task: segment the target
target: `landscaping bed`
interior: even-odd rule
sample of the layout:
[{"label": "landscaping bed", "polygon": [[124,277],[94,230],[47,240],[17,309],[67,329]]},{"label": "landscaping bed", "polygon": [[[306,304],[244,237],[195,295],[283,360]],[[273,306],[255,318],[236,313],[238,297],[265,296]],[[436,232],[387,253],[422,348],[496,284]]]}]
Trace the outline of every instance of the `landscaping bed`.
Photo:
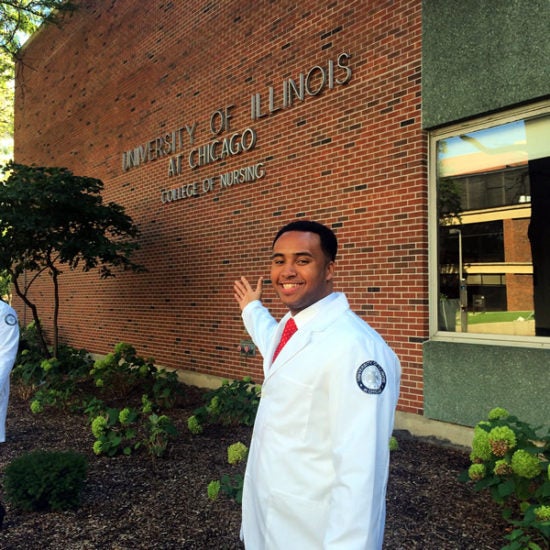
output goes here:
[{"label": "landscaping bed", "polygon": [[[187,419],[195,408],[202,405],[202,391],[186,386],[185,400],[168,413],[178,429],[178,435],[170,446],[166,457],[154,460],[145,452],[113,457],[97,456],[91,451],[94,440],[86,417],[52,410],[36,415],[31,412],[28,403],[12,392],[8,417],[7,442],[0,445],[0,484],[6,466],[13,459],[30,450],[74,450],[85,454],[89,461],[88,474],[79,509],[73,511],[49,513],[24,513],[10,508],[0,487],[0,499],[7,508],[3,528],[0,532],[0,546],[3,550],[150,549],[243,549],[239,540],[240,506],[222,495],[215,501],[208,500],[206,489],[209,482],[242,467],[227,464],[227,446],[238,441],[249,444],[251,428],[208,426],[201,435],[192,436],[187,429]],[[471,486],[457,481],[458,474],[469,466],[468,452],[433,440],[415,438],[404,432],[396,432],[399,449],[393,452],[387,500],[386,549],[459,550],[497,550],[503,546],[506,523],[501,519],[500,512],[487,494],[474,493]]]}]

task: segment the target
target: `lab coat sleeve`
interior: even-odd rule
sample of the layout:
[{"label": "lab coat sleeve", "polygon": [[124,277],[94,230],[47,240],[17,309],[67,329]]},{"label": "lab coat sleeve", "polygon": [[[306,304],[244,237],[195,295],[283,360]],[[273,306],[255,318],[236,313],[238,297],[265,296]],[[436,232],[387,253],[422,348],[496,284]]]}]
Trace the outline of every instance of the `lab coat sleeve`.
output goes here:
[{"label": "lab coat sleeve", "polygon": [[263,357],[265,357],[270,345],[278,324],[267,308],[265,308],[259,300],[251,301],[243,310],[242,317],[247,331]]},{"label": "lab coat sleeve", "polygon": [[11,308],[2,312],[0,320],[0,389],[3,388],[10,375],[11,371],[16,359],[19,341],[19,329],[16,316]]},{"label": "lab coat sleeve", "polygon": [[8,404],[10,385],[10,373],[15,362],[18,349],[19,339],[19,329],[16,316],[15,311],[10,308],[0,304],[2,306],[0,314],[0,443],[5,442],[5,426]]},{"label": "lab coat sleeve", "polygon": [[[335,472],[335,482],[331,493],[329,519],[323,548],[327,550],[378,550],[382,548],[385,517],[385,497],[389,465],[389,440],[393,431],[394,413],[398,398],[400,369],[398,360],[391,350],[379,342],[365,344],[359,343],[350,345],[341,360],[346,367],[331,369],[329,399],[332,447],[332,456]],[[387,382],[381,393],[368,394],[358,384],[357,373],[362,364],[368,361],[375,361],[383,368]]]}]

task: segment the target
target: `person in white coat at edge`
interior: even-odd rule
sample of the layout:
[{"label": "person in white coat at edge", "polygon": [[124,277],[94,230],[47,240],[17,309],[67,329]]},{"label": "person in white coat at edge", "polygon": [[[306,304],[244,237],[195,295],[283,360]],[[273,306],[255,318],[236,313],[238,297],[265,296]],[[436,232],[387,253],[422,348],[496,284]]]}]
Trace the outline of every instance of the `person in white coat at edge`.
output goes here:
[{"label": "person in white coat at edge", "polygon": [[[271,282],[280,299],[290,309],[278,324],[261,302],[263,277],[253,287],[244,276],[234,283],[234,296],[241,308],[244,325],[263,357],[264,380],[246,467],[243,492],[241,537],[247,550],[377,550],[382,547],[385,521],[385,499],[389,468],[389,444],[399,392],[400,364],[396,355],[377,332],[350,310],[346,295],[332,291],[338,240],[330,228],[313,221],[299,220],[286,225],[276,235],[272,245]],[[295,320],[297,330],[273,361],[273,356],[288,318]]]},{"label": "person in white coat at edge", "polygon": [[9,397],[10,383],[10,374],[17,356],[19,341],[19,328],[17,315],[14,309],[2,300],[0,300],[0,443],[5,442],[5,427]]}]

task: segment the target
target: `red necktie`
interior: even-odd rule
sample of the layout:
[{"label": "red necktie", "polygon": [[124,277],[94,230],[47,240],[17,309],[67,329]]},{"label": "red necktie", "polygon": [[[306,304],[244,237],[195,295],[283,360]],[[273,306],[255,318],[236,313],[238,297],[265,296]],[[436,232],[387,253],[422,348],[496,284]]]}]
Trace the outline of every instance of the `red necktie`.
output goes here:
[{"label": "red necktie", "polygon": [[296,324],[293,318],[291,316],[286,323],[282,334],[281,339],[276,349],[273,358],[273,362],[275,360],[281,350],[291,337],[297,330]]}]

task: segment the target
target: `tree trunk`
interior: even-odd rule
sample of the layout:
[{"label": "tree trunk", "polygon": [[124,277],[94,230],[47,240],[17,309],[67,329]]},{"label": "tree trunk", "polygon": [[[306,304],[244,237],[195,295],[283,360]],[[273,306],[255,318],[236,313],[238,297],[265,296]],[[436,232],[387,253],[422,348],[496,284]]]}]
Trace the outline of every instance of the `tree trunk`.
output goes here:
[{"label": "tree trunk", "polygon": [[51,356],[38,314],[36,305],[29,300],[26,294],[27,288],[23,290],[20,287],[18,283],[18,276],[12,272],[12,282],[15,288],[17,294],[21,299],[31,310],[40,346],[45,358],[51,358]]}]

